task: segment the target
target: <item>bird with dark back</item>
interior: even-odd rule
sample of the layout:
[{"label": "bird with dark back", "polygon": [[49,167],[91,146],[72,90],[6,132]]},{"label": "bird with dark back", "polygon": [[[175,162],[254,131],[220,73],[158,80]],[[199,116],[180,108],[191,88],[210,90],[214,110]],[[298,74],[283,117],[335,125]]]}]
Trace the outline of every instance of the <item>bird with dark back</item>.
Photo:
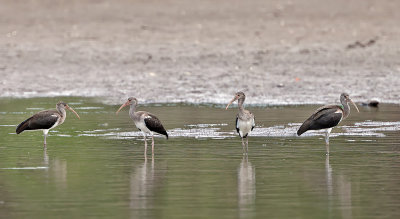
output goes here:
[{"label": "bird with dark back", "polygon": [[359,110],[355,103],[352,101],[347,93],[341,93],[340,99],[341,105],[326,105],[319,108],[301,125],[297,132],[298,137],[308,130],[315,130],[326,129],[325,141],[326,143],[326,150],[327,156],[329,153],[329,136],[331,131],[333,127],[337,126],[342,120],[347,118],[350,114],[349,102],[353,104],[359,113]]},{"label": "bird with dark back", "polygon": [[78,118],[80,118],[78,114],[66,103],[60,101],[56,105],[56,110],[47,110],[39,112],[35,114],[29,118],[19,124],[16,129],[16,133],[19,134],[26,130],[43,130],[44,138],[44,148],[47,144],[46,140],[49,130],[54,128],[61,124],[65,122],[66,117],[66,113],[65,109],[72,111]]}]

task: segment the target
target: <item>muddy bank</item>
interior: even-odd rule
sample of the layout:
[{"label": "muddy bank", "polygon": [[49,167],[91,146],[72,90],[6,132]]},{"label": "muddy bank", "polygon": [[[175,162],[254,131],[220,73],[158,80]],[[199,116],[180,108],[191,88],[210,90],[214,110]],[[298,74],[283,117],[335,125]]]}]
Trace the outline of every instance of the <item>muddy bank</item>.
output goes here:
[{"label": "muddy bank", "polygon": [[73,96],[103,96],[103,102],[115,104],[129,96],[137,96],[139,101],[154,102],[226,103],[236,90],[246,91],[247,103],[273,104],[330,103],[338,99],[341,92],[347,92],[357,101],[364,101],[371,98],[378,98],[383,102],[400,104],[400,27],[398,23],[400,16],[397,12],[400,2],[392,1],[339,0],[334,2],[311,0],[289,1],[256,0],[248,1],[112,1],[36,1],[22,2],[7,0],[2,2],[0,24],[0,97]]}]

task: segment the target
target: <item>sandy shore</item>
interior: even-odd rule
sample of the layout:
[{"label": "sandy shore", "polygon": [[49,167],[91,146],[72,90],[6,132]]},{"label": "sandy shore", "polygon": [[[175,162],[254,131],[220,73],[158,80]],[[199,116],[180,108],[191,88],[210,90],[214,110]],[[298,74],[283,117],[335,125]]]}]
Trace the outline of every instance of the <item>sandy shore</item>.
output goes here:
[{"label": "sandy shore", "polygon": [[400,16],[398,12],[400,1],[344,0],[331,1],[313,0],[282,1],[278,0],[254,0],[246,1],[232,0],[182,1],[178,0],[152,1],[139,0],[133,1],[33,1],[3,0],[0,9],[0,97],[64,96],[102,96],[105,103],[118,104],[129,96],[136,96],[140,101],[153,102],[228,103],[235,91],[244,90],[247,96],[247,103],[273,104],[330,103],[337,100],[341,92],[348,92],[355,101],[364,101],[374,97],[388,103],[400,103]]}]

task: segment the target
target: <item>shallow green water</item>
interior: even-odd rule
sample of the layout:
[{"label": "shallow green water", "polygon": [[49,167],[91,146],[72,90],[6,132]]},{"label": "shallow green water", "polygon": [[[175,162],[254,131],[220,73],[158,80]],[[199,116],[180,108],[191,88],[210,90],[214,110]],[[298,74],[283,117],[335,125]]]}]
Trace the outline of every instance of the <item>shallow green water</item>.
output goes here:
[{"label": "shallow green water", "polygon": [[[224,110],[222,106],[155,105],[138,107],[156,114],[162,120],[171,137],[169,141],[157,136],[155,159],[143,159],[143,140],[130,120],[126,109],[115,117],[118,106],[106,106],[88,98],[35,98],[31,99],[0,99],[0,218],[76,218],[80,217],[125,218],[332,218],[400,218],[400,109],[398,105],[383,105],[378,109],[362,108],[359,114],[353,113],[332,132],[330,157],[325,156],[325,146],[321,133],[311,133],[303,137],[295,137],[294,132],[300,123],[312,113],[317,106],[261,107],[249,107],[256,116],[257,126],[249,141],[249,157],[243,157],[240,140],[234,133],[234,121],[236,109]],[[15,135],[15,125],[41,109],[53,108],[59,99],[69,103],[81,116],[80,121],[69,112],[65,123],[50,132],[47,150],[42,147],[43,136],[41,131],[25,132],[19,135]]]}]

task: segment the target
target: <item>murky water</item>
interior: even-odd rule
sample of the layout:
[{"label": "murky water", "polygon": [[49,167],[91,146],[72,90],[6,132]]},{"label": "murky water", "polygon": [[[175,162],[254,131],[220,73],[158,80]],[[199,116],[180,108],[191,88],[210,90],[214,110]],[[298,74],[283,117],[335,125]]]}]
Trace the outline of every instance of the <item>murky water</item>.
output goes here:
[{"label": "murky water", "polygon": [[81,116],[81,121],[69,113],[66,122],[49,133],[47,151],[42,148],[42,131],[27,132],[15,135],[15,126],[25,118],[38,111],[54,107],[59,98],[37,98],[33,99],[0,99],[0,218],[81,218],[85,217],[120,218],[327,218],[400,218],[400,107],[396,105],[382,105],[378,108],[361,108],[361,113],[352,112],[349,118],[332,131],[330,158],[326,156],[322,132],[311,132],[301,137],[294,136],[296,129],[318,106],[250,107],[256,116],[257,127],[249,140],[249,157],[243,157],[240,140],[234,132],[235,109],[224,110],[222,106],[157,105],[139,106],[140,110],[149,110],[161,119],[171,136],[169,141],[157,136],[155,159],[143,159],[143,139],[130,120],[126,110],[115,116],[118,106],[107,106],[86,98],[64,98]]}]

